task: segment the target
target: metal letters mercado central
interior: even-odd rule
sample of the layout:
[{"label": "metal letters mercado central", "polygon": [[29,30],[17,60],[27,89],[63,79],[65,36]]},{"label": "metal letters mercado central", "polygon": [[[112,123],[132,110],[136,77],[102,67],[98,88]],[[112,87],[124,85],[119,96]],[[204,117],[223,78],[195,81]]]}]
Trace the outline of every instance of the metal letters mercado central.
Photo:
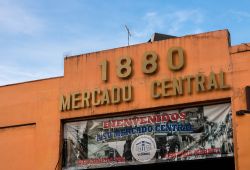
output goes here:
[{"label": "metal letters mercado central", "polygon": [[[149,88],[152,99],[169,98],[167,97],[178,96],[191,95],[195,93],[207,92],[217,90],[226,90],[231,87],[225,82],[225,72],[221,71],[217,72],[211,71],[207,76],[202,73],[198,73],[194,75],[188,75],[170,79],[154,80],[150,82],[151,86]],[[98,88],[94,88],[93,90],[83,90],[65,95],[60,95],[60,105],[59,107],[60,111],[66,111],[86,108],[99,106],[106,105],[116,105],[123,102],[133,102],[133,95],[135,89],[133,85],[129,85],[124,85],[120,87],[116,86],[109,88],[102,89]],[[179,71],[184,68],[185,64],[184,50],[180,47],[173,47],[168,50],[167,57],[167,66],[170,70],[174,72]],[[141,71],[146,75],[152,75],[158,73],[158,61],[159,56],[155,52],[151,51],[146,51],[142,57]],[[116,76],[120,79],[128,79],[132,77],[133,73],[133,59],[127,56],[123,56],[117,59],[116,66]],[[101,68],[101,79],[103,83],[107,83],[109,79],[109,61],[105,60],[100,64]]]}]

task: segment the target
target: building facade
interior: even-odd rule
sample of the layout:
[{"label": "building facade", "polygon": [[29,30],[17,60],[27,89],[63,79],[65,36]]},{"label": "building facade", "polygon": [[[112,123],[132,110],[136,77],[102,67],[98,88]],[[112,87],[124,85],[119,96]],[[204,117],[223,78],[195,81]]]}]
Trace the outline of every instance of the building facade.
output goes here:
[{"label": "building facade", "polygon": [[230,46],[230,33],[226,30],[217,31],[179,37],[172,37],[166,40],[156,41],[113,49],[67,57],[64,60],[64,76],[9,85],[0,86],[0,169],[46,170],[53,169],[110,168],[135,167],[141,165],[149,165],[170,166],[171,162],[185,162],[200,166],[205,162],[199,163],[200,160],[208,160],[216,165],[220,162],[232,164],[232,169],[241,170],[248,170],[250,166],[250,132],[250,115],[246,112],[239,110],[247,110],[247,103],[249,96],[246,95],[246,87],[250,85],[250,44],[245,44]]}]

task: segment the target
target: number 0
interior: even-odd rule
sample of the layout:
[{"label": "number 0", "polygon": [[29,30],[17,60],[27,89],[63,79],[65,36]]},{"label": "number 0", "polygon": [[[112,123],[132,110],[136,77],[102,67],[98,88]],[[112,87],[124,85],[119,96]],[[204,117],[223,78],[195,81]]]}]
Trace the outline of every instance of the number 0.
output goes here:
[{"label": "number 0", "polygon": [[[173,47],[169,49],[168,52],[168,66],[170,70],[176,71],[182,69],[184,65],[184,58],[183,49],[180,47]],[[178,65],[174,64],[174,55],[172,54],[177,53],[179,58],[179,60]]]}]

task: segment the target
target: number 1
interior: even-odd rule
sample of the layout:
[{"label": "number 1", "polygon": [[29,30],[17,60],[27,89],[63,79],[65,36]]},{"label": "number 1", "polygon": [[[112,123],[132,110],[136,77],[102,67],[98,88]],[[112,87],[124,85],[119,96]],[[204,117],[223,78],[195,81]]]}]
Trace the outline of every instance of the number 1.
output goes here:
[{"label": "number 1", "polygon": [[101,62],[100,67],[101,65],[101,77],[102,81],[105,81],[105,83],[108,79],[107,74],[108,76],[108,70],[109,64],[107,60],[103,60],[105,61]]}]

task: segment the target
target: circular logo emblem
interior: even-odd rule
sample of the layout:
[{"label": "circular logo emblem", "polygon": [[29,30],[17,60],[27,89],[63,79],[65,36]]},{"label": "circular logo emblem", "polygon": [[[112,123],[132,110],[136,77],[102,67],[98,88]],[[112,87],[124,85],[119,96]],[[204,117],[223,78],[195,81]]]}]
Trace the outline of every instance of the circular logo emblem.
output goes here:
[{"label": "circular logo emblem", "polygon": [[156,145],[155,141],[151,136],[147,135],[141,135],[134,139],[133,143],[132,141],[131,151],[133,156],[137,161],[141,162],[145,162],[149,161],[155,156],[156,150]]}]

